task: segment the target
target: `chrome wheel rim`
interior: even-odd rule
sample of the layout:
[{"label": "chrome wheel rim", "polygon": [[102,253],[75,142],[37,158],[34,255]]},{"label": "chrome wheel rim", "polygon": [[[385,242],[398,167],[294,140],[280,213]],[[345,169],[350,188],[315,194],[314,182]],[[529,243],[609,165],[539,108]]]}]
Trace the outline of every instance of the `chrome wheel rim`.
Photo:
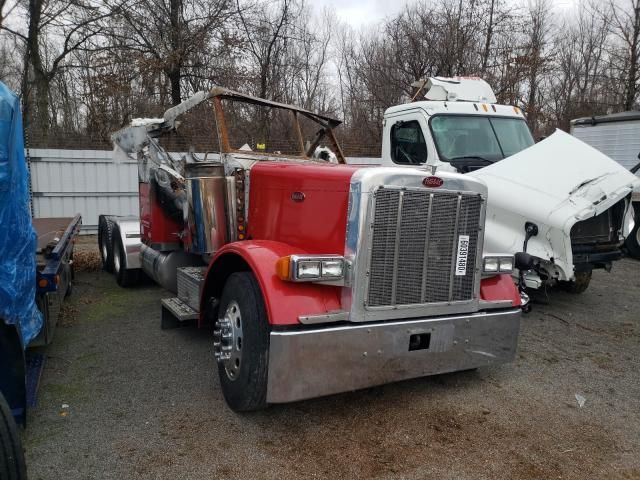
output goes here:
[{"label": "chrome wheel rim", "polygon": [[640,229],[639,227],[636,231],[636,242],[640,247]]},{"label": "chrome wheel rim", "polygon": [[103,258],[106,262],[108,255],[108,253],[106,244],[103,240],[101,243],[101,247],[103,256]]},{"label": "chrome wheel rim", "polygon": [[227,377],[231,380],[236,380],[239,374],[242,362],[243,337],[242,330],[242,318],[240,308],[235,300],[229,303],[223,316],[216,321],[214,332],[214,355],[219,364],[224,367]]},{"label": "chrome wheel rim", "polygon": [[113,262],[115,271],[117,274],[120,270],[120,256],[119,247],[117,243],[114,246],[114,251],[113,249],[114,255]]}]

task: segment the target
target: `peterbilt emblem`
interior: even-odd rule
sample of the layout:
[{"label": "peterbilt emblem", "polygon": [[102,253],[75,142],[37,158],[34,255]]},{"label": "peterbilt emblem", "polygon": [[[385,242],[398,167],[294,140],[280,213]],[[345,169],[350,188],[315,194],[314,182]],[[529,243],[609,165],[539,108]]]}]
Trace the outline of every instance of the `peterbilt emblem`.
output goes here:
[{"label": "peterbilt emblem", "polygon": [[431,176],[429,177],[425,177],[422,182],[425,187],[437,188],[442,186],[444,184],[444,180],[442,178],[435,176]]},{"label": "peterbilt emblem", "polygon": [[299,191],[296,191],[291,194],[291,199],[295,202],[303,202],[305,199],[305,195],[304,193]]}]

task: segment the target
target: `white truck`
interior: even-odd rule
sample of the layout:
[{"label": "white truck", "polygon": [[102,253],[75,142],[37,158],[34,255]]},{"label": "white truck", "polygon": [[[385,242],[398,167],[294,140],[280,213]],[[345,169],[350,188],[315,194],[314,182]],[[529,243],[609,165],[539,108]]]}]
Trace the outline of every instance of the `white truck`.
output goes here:
[{"label": "white truck", "polygon": [[583,292],[590,282],[592,270],[598,268],[611,269],[612,262],[622,257],[621,246],[634,227],[631,193],[640,183],[635,176],[606,156],[566,133],[558,131],[546,139],[536,144],[526,123],[523,113],[518,107],[498,104],[492,88],[484,81],[476,77],[435,78],[413,84],[426,99],[391,107],[385,112],[381,164],[385,166],[404,166],[430,169],[432,173],[439,171],[461,172],[484,180],[489,189],[484,252],[510,252],[525,251],[534,257],[534,267],[529,271],[516,273],[529,289],[557,283],[573,293]]},{"label": "white truck", "polygon": [[[571,134],[605,154],[636,175],[640,175],[640,111],[628,111],[608,115],[579,118],[571,121]],[[640,259],[640,189],[635,189],[632,199],[635,215],[635,227],[631,234],[626,238],[625,245],[627,250],[632,257]]]}]

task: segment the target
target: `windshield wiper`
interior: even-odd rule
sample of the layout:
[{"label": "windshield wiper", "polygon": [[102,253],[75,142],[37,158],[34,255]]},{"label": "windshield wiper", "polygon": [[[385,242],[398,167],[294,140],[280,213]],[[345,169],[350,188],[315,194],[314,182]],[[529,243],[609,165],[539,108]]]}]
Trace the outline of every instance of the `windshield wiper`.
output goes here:
[{"label": "windshield wiper", "polygon": [[478,160],[483,161],[489,163],[494,163],[499,160],[492,160],[481,156],[475,155],[471,155],[467,156],[462,156],[454,157],[449,159],[449,162],[459,160]]}]

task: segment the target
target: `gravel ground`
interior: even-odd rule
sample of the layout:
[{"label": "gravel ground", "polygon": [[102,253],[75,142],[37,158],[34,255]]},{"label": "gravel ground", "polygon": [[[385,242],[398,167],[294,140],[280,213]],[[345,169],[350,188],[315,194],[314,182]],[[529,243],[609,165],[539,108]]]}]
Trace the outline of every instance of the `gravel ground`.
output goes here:
[{"label": "gravel ground", "polygon": [[[120,289],[111,276],[101,272],[80,272],[62,325],[57,329],[55,342],[44,350],[47,356],[37,407],[31,411],[25,441],[30,478],[46,480],[103,479],[315,478],[562,479],[640,479],[640,324],[637,295],[640,290],[640,263],[625,259],[616,264],[612,273],[596,272],[590,290],[579,296],[552,291],[547,304],[539,302],[523,320],[517,361],[509,365],[421,379],[294,404],[273,406],[262,412],[240,415],[230,412],[223,400],[213,358],[211,333],[190,328],[161,331],[159,299],[170,294],[153,285],[127,290]],[[587,399],[582,409],[577,405],[576,393]]]}]

